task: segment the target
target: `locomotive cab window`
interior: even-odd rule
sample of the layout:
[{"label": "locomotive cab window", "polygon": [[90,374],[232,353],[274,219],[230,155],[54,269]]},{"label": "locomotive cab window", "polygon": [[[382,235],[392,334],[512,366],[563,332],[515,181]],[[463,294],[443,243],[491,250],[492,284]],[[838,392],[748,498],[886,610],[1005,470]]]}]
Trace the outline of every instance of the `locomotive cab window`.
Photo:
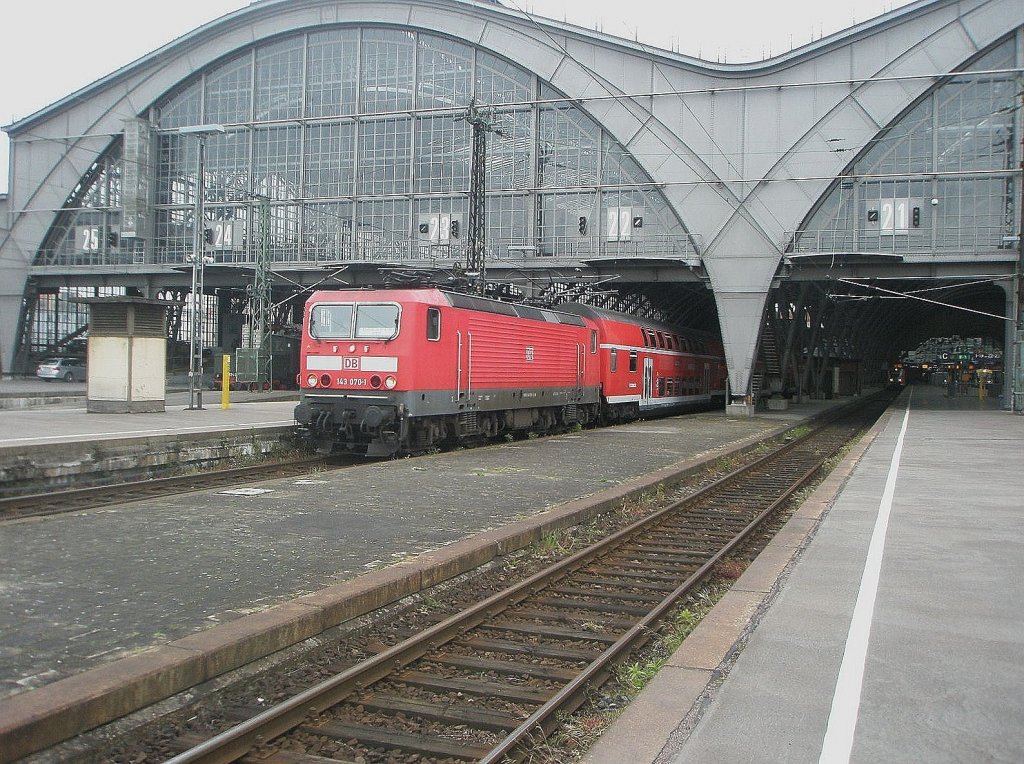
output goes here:
[{"label": "locomotive cab window", "polygon": [[353,304],[319,304],[312,307],[310,312],[309,329],[310,336],[316,339],[329,338],[351,338]]},{"label": "locomotive cab window", "polygon": [[399,309],[398,305],[382,304],[357,304],[356,308],[355,329],[355,338],[362,339],[391,339],[397,336],[399,325]]},{"label": "locomotive cab window", "polygon": [[400,310],[395,304],[342,303],[340,304],[318,304],[311,309],[309,327],[310,336],[316,339],[392,339],[398,335]]},{"label": "locomotive cab window", "polygon": [[441,316],[440,309],[435,307],[429,307],[427,310],[427,341],[439,341],[441,330]]}]

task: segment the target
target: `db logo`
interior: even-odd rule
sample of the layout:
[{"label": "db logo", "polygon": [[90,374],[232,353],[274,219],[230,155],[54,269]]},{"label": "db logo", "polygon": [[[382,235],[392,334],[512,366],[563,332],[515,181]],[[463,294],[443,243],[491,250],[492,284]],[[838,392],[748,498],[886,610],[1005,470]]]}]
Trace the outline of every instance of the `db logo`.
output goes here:
[{"label": "db logo", "polygon": [[343,360],[343,370],[359,370],[360,366],[360,358],[356,357],[344,357]]}]

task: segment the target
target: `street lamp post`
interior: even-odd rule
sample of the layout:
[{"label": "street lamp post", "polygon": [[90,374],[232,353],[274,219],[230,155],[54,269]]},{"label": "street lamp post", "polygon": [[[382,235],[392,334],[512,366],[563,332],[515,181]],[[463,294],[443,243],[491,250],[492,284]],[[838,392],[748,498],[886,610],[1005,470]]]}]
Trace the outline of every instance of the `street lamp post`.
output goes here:
[{"label": "street lamp post", "polygon": [[191,332],[190,337],[189,400],[188,410],[202,410],[203,342],[202,330],[205,253],[205,162],[206,140],[208,136],[225,132],[225,126],[217,124],[208,124],[178,128],[178,134],[195,136],[198,140],[197,153],[197,174],[194,205],[192,266],[191,290],[189,299]]}]

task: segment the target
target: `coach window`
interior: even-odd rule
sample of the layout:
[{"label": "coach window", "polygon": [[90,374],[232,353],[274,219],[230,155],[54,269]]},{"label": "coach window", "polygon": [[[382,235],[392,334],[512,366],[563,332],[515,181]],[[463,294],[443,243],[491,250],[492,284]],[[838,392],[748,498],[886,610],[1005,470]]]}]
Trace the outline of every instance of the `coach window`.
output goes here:
[{"label": "coach window", "polygon": [[666,345],[665,344],[665,339],[663,334],[660,330],[656,333],[657,343],[657,347],[660,349],[665,349]]},{"label": "coach window", "polygon": [[617,352],[614,348],[610,352],[610,373],[617,373]]},{"label": "coach window", "polygon": [[638,351],[633,350],[630,351],[629,364],[629,372],[636,372],[638,369]]},{"label": "coach window", "polygon": [[441,316],[440,309],[435,307],[429,307],[427,310],[427,337],[428,341],[437,341],[440,339],[441,325]]},{"label": "coach window", "polygon": [[596,354],[598,351],[598,339],[596,330],[591,330],[590,343],[590,350],[591,354]]},{"label": "coach window", "polygon": [[665,397],[666,393],[666,386],[664,377],[658,377],[657,382],[657,395],[660,397]]},{"label": "coach window", "polygon": [[356,305],[355,330],[354,337],[360,339],[391,339],[398,335],[399,317],[399,306],[392,304],[377,304],[361,303]]}]

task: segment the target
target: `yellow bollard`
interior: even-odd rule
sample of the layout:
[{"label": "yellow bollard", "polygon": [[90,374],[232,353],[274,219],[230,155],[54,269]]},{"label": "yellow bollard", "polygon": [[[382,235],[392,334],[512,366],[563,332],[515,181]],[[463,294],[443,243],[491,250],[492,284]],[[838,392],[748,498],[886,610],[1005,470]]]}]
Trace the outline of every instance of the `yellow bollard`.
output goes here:
[{"label": "yellow bollard", "polygon": [[221,408],[225,410],[230,408],[230,367],[231,363],[229,353],[224,353],[222,359],[222,383]]}]

